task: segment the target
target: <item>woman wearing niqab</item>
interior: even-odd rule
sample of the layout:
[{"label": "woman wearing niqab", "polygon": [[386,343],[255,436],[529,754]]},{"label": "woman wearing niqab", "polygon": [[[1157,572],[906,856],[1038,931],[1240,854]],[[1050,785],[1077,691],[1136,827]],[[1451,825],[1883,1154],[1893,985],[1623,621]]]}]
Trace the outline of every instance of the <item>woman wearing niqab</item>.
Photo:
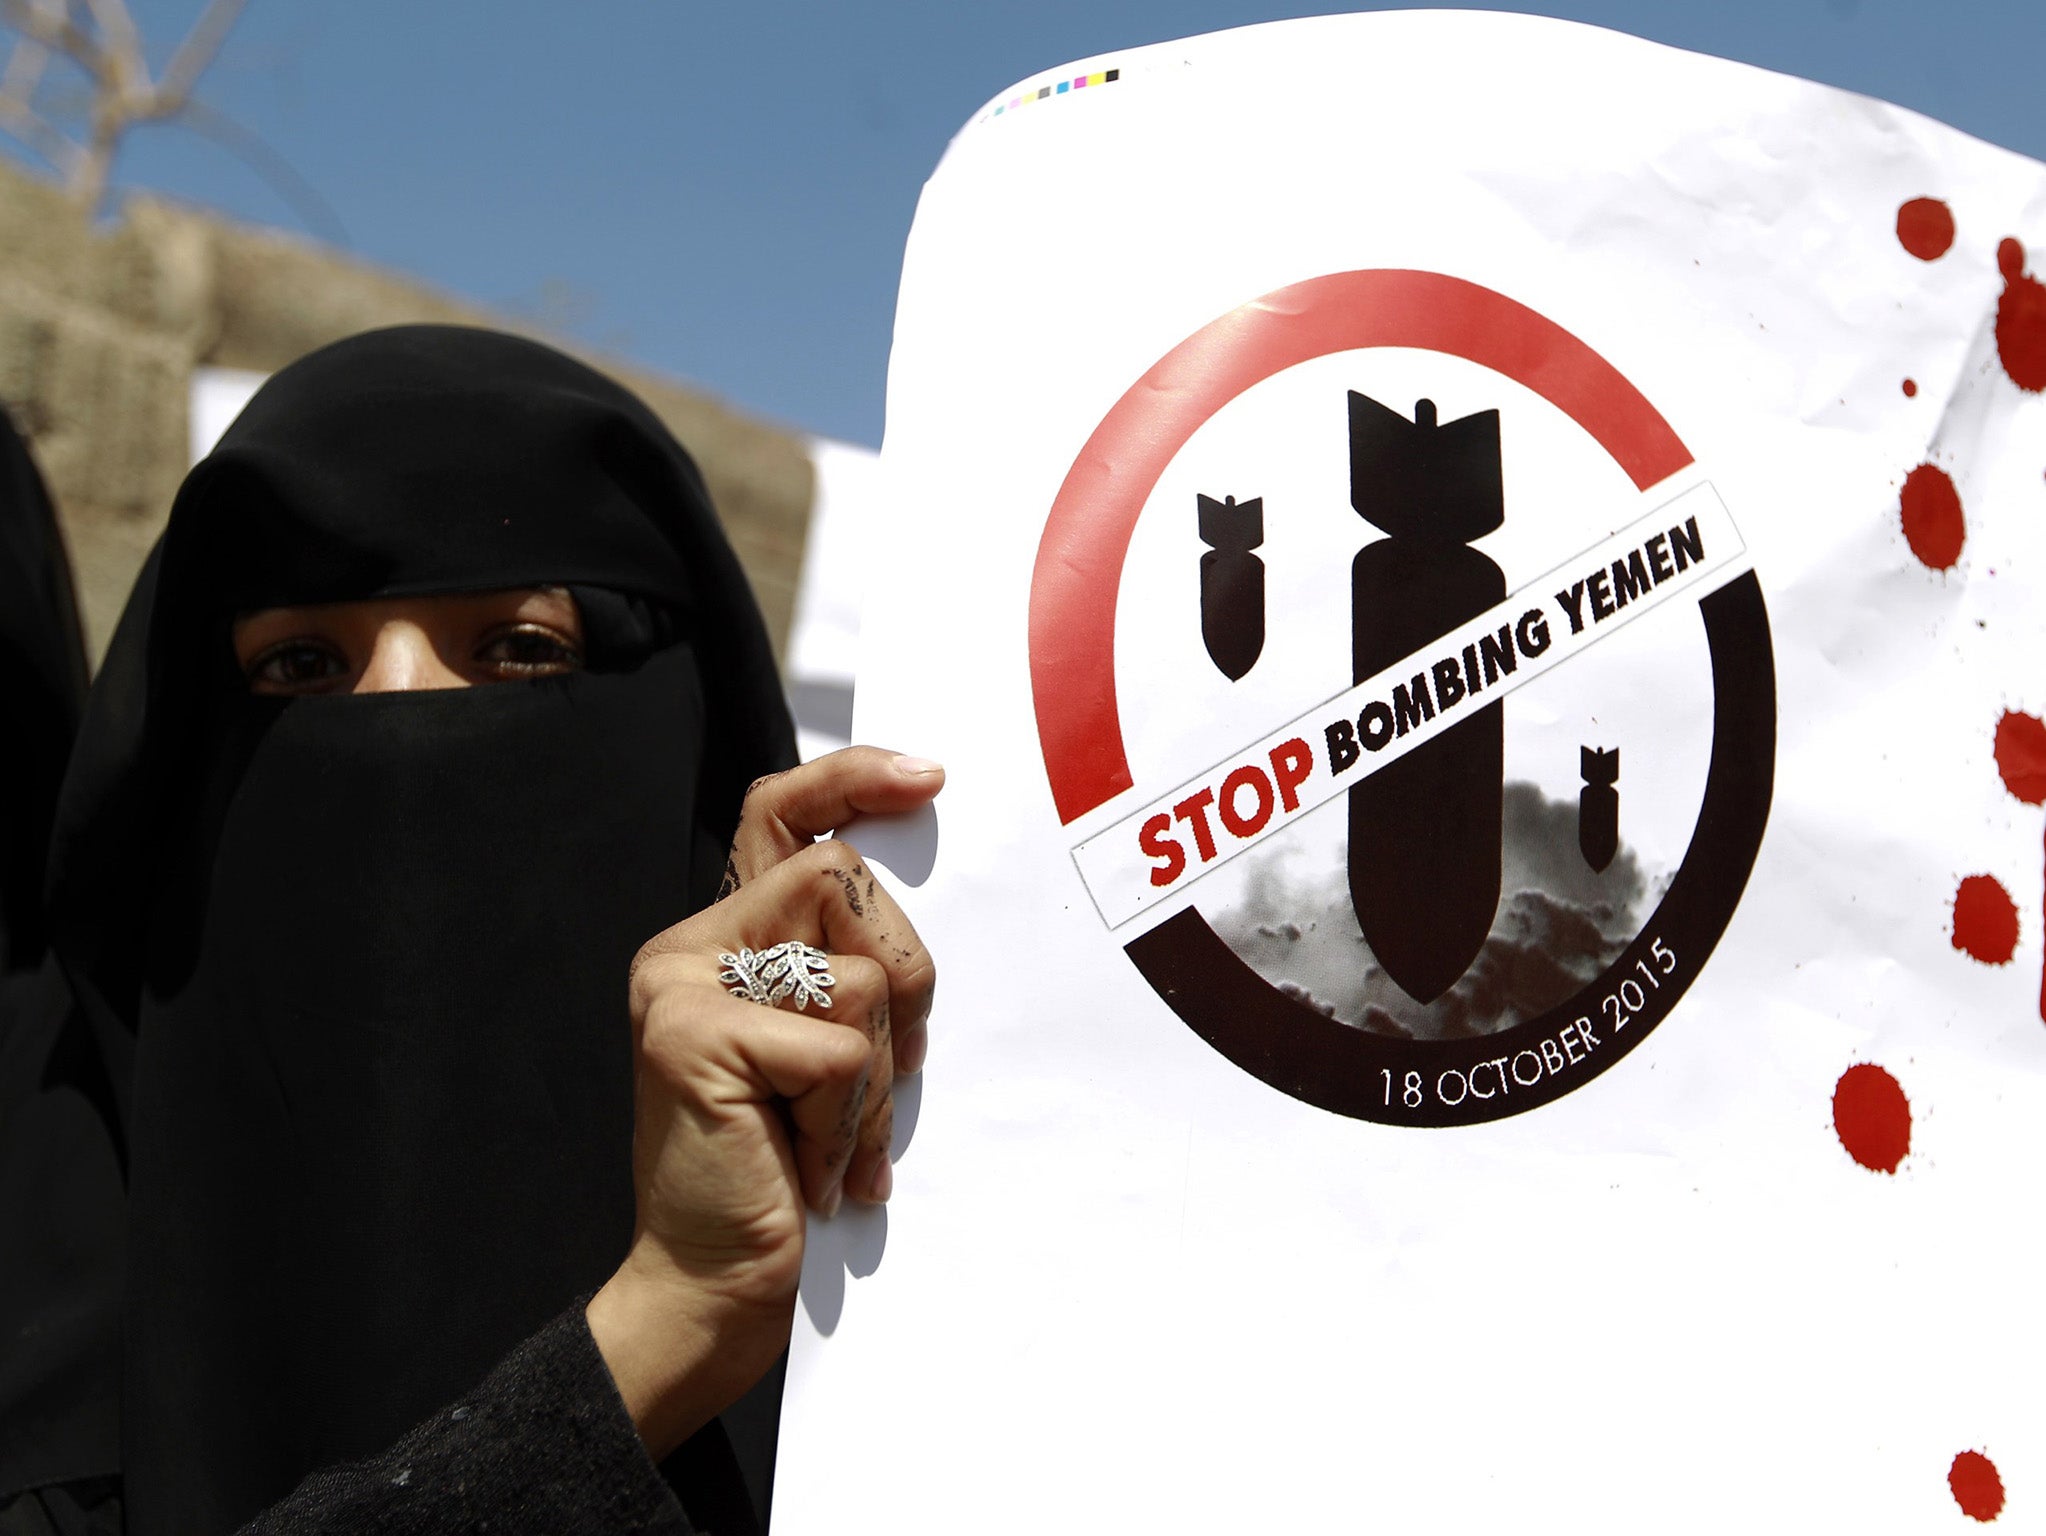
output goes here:
[{"label": "woman wearing niqab", "polygon": [[[748,783],[794,762],[792,734],[763,624],[691,459],[638,399],[588,368],[532,342],[465,328],[403,327],[332,345],[273,377],[187,481],[113,639],[65,788],[52,862],[54,939],[120,1097],[128,1144],[129,1237],[121,1396],[127,1529],[138,1536],[234,1530],[318,1469],[373,1458],[449,1405],[605,1281],[634,1237],[632,1037],[626,1026],[626,972],[643,940],[714,900]],[[253,693],[229,643],[237,616],[281,607],[552,586],[572,592],[585,624],[586,666],[482,687],[288,698]],[[662,1468],[700,1529],[744,1530],[753,1522],[728,1439],[713,1421]]]}]

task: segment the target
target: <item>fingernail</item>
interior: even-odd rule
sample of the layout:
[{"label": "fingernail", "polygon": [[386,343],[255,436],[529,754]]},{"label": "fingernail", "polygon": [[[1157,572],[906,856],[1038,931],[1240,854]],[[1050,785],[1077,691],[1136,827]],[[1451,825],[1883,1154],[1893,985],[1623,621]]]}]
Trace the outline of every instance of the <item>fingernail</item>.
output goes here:
[{"label": "fingernail", "polygon": [[839,1211],[843,1197],[843,1178],[834,1183],[823,1203],[822,1214],[827,1218],[835,1216]]},{"label": "fingernail", "polygon": [[943,765],[934,760],[917,756],[899,755],[893,759],[894,768],[905,776],[916,777],[944,773]]},{"label": "fingernail", "polygon": [[888,1201],[892,1190],[893,1181],[891,1164],[885,1154],[877,1164],[872,1180],[872,1198],[876,1203]]},{"label": "fingernail", "polygon": [[923,1067],[928,1051],[928,1029],[920,1024],[906,1033],[901,1043],[901,1069],[905,1075],[918,1073]]}]

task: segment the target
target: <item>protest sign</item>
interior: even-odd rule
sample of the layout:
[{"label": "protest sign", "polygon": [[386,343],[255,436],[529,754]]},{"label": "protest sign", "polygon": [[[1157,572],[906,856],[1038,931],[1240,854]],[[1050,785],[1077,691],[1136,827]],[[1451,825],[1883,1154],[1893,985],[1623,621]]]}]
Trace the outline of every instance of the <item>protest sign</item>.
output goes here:
[{"label": "protest sign", "polygon": [[2046,242],[2046,168],[1885,104],[1573,24],[1439,11],[1289,21],[1081,62],[1005,91],[960,132],[926,189],[906,251],[854,735],[944,759],[952,773],[933,824],[866,840],[942,964],[929,1070],[904,1102],[894,1203],[814,1227],[785,1412],[777,1530],[1939,1529],[2046,1510],[2032,1190],[2045,1164],[2046,299],[2025,247]]}]

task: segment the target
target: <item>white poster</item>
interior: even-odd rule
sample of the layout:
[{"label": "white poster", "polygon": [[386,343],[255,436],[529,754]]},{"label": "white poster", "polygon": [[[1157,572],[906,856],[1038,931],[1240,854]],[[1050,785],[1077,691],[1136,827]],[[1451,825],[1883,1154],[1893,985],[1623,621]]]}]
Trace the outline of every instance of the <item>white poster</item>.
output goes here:
[{"label": "white poster", "polygon": [[801,755],[806,761],[849,744],[859,632],[859,606],[869,523],[878,505],[878,455],[869,447],[814,437],[807,442],[814,484],[791,630],[786,647],[784,671]]},{"label": "white poster", "polygon": [[1292,21],[1080,62],[1006,91],[960,132],[926,189],[905,257],[853,734],[942,759],[951,771],[934,830],[875,829],[873,847],[942,967],[929,1067],[904,1106],[893,1203],[814,1227],[785,1416],[777,1531],[1925,1531],[2046,1526],[2046,1342],[2035,1196],[2045,1170],[2046,296],[2026,247],[2046,248],[2046,168],[1883,103],[1561,22],[1438,11]]}]

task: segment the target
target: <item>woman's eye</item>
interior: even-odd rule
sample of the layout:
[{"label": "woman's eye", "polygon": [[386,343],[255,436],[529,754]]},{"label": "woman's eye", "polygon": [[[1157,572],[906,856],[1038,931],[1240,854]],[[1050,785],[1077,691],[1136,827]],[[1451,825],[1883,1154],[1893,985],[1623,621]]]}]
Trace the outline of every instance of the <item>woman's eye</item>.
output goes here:
[{"label": "woman's eye", "polygon": [[315,691],[336,679],[348,675],[347,660],[332,646],[303,639],[294,639],[271,646],[257,656],[245,669],[250,685],[259,689],[296,692]]},{"label": "woman's eye", "polygon": [[475,653],[477,662],[504,677],[518,677],[557,674],[581,669],[584,661],[579,649],[566,638],[544,627],[529,625],[498,633],[487,639]]}]

